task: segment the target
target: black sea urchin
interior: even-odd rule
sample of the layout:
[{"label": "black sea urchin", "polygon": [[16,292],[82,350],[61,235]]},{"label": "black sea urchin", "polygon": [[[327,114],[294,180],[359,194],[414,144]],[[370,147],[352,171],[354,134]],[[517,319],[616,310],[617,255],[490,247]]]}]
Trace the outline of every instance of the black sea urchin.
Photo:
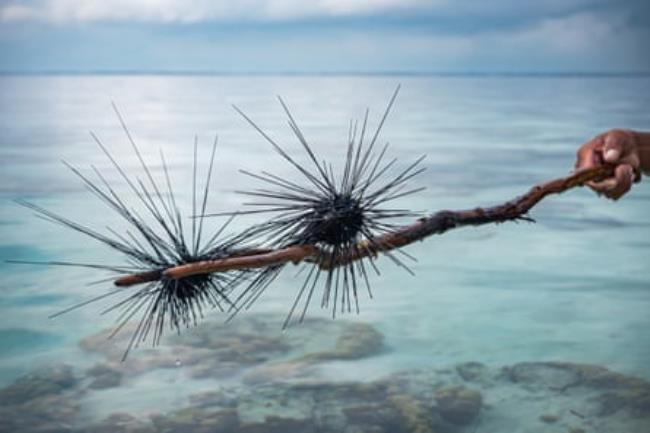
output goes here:
[{"label": "black sea urchin", "polygon": [[[120,216],[131,227],[122,234],[109,228],[107,233],[102,233],[31,203],[23,201],[18,202],[35,211],[38,216],[84,234],[121,253],[125,259],[125,265],[92,264],[65,262],[46,262],[38,264],[90,267],[118,274],[145,273],[156,274],[156,280],[140,287],[102,312],[121,310],[113,336],[132,318],[141,311],[141,317],[124,355],[126,357],[130,349],[146,339],[152,332],[152,344],[158,344],[166,326],[177,331],[195,325],[206,307],[225,310],[233,307],[228,295],[239,282],[248,279],[248,271],[194,275],[178,279],[164,277],[163,270],[174,266],[229,257],[237,253],[242,238],[236,237],[220,239],[221,234],[232,218],[225,223],[216,233],[204,239],[203,218],[187,219],[188,224],[184,226],[164,156],[160,153],[164,177],[164,188],[160,187],[142,156],[120,114],[114,106],[118,118],[145,175],[145,180],[129,177],[96,135],[91,135],[131,191],[138,199],[139,206],[146,218],[120,197],[99,170],[93,167],[97,180],[92,180],[76,168],[66,164],[82,181],[89,191]],[[216,136],[211,151],[205,186],[197,202],[197,142],[195,138],[193,150],[192,214],[203,214],[208,201],[217,143]],[[59,312],[55,316],[106,297],[125,293],[128,287],[121,287]]]},{"label": "black sea urchin", "polygon": [[[422,157],[395,174],[389,174],[397,160],[384,160],[389,143],[378,149],[376,145],[381,130],[399,91],[399,86],[392,97],[372,137],[365,143],[369,113],[367,109],[359,131],[356,123],[351,123],[344,168],[340,176],[335,176],[331,165],[319,161],[283,100],[278,98],[288,118],[288,124],[308,155],[309,166],[301,165],[239,109],[235,108],[273,147],[289,163],[306,179],[305,184],[298,184],[265,171],[260,174],[243,172],[272,186],[272,189],[259,189],[242,193],[258,198],[261,202],[247,203],[260,209],[240,213],[276,213],[272,219],[251,229],[250,233],[260,238],[266,238],[273,247],[281,248],[293,245],[316,245],[320,251],[314,261],[321,262],[326,258],[331,263],[341,263],[326,269],[313,263],[307,265],[307,275],[283,326],[288,325],[299,302],[306,295],[300,320],[303,319],[317,284],[322,275],[325,281],[321,307],[331,307],[335,317],[340,294],[340,312],[351,311],[353,303],[358,313],[358,278],[363,277],[370,296],[372,296],[366,268],[366,261],[378,272],[373,262],[373,253],[364,260],[345,260],[348,255],[359,253],[360,248],[373,248],[373,239],[378,235],[392,231],[396,226],[388,221],[415,214],[407,209],[389,209],[384,207],[388,202],[421,190],[422,188],[408,189],[407,182],[425,169],[419,167]],[[237,305],[248,306],[257,298],[265,286],[252,285],[240,294]],[[393,253],[385,251],[385,255],[401,266],[406,267]],[[263,275],[276,275],[280,268],[276,266],[264,271]]]}]

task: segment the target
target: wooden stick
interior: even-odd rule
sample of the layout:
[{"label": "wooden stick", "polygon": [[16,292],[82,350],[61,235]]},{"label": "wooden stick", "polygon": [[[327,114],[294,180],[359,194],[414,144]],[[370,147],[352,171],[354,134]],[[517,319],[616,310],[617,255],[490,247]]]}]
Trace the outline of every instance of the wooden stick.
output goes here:
[{"label": "wooden stick", "polygon": [[613,175],[615,166],[606,165],[574,172],[567,176],[534,186],[525,194],[510,201],[496,206],[457,211],[443,210],[387,234],[362,241],[346,255],[334,262],[328,254],[314,245],[298,245],[275,250],[258,250],[242,253],[232,257],[216,260],[191,263],[164,269],[127,275],[115,280],[115,286],[129,286],[158,280],[162,278],[179,279],[194,275],[235,270],[260,268],[304,261],[311,261],[323,269],[331,269],[362,258],[376,255],[381,252],[399,248],[424,239],[431,235],[444,233],[449,230],[465,226],[504,222],[512,220],[533,220],[525,215],[538,203],[548,195],[561,193],[576,187],[583,186],[586,182],[600,179]]}]

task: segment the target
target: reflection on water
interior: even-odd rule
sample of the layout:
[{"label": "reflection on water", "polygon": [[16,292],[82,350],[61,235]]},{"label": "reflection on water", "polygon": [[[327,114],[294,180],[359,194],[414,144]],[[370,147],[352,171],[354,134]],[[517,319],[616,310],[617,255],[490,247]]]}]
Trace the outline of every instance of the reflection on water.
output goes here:
[{"label": "reflection on water", "polygon": [[[598,199],[587,191],[575,191],[544,201],[532,212],[539,224],[513,224],[458,230],[407,248],[417,259],[414,278],[385,260],[381,262],[382,277],[373,277],[374,299],[361,298],[361,313],[331,323],[327,311],[310,310],[311,321],[282,333],[279,328],[298,288],[289,268],[254,307],[225,328],[209,325],[170,339],[158,349],[138,348],[124,365],[115,359],[121,338],[111,344],[96,337],[115,317],[98,314],[106,304],[87,307],[52,320],[46,317],[65,307],[108,290],[110,284],[87,284],[103,277],[85,270],[1,264],[0,327],[2,407],[0,430],[37,431],[45,425],[96,431],[277,431],[360,431],[598,431],[644,431],[649,419],[648,386],[650,357],[648,238],[649,184],[642,184],[617,204]],[[401,202],[404,206],[423,211],[494,204],[517,195],[534,183],[568,172],[578,144],[610,127],[650,128],[648,78],[510,77],[282,77],[64,76],[60,77],[0,77],[0,160],[0,259],[107,261],[115,259],[99,245],[35,218],[11,201],[22,197],[96,227],[119,225],[60,162],[61,158],[83,168],[94,164],[116,183],[118,177],[86,132],[93,129],[132,174],[138,167],[109,104],[117,102],[146,158],[155,165],[162,147],[179,190],[181,208],[190,209],[192,143],[197,133],[201,154],[207,154],[215,132],[220,138],[210,211],[233,210],[245,200],[233,191],[250,189],[257,184],[236,170],[268,170],[292,178],[291,170],[229,107],[238,104],[295,155],[302,154],[273,95],[281,93],[322,158],[342,160],[349,119],[360,117],[369,105],[373,124],[397,83],[403,88],[382,135],[404,166],[425,152],[427,171],[414,182],[428,189]],[[256,220],[248,216],[235,223],[234,231]]]}]

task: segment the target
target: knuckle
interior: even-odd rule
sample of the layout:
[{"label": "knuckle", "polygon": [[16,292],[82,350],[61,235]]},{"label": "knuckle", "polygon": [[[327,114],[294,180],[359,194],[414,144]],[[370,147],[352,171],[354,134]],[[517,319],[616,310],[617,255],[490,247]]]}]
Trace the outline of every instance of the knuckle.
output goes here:
[{"label": "knuckle", "polygon": [[633,137],[633,135],[630,130],[621,128],[613,128],[607,132],[607,135],[616,137],[617,138],[628,138]]}]

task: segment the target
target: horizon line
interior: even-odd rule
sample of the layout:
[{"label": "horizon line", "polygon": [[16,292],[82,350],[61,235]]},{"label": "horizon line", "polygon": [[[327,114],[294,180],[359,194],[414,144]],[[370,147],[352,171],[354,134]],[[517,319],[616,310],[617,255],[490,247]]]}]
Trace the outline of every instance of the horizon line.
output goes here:
[{"label": "horizon line", "polygon": [[298,71],[294,70],[278,71],[252,71],[248,70],[234,71],[202,70],[178,70],[106,69],[52,69],[50,70],[0,70],[0,76],[63,76],[67,75],[78,76],[117,76],[121,75],[142,76],[409,76],[472,77],[572,77],[641,77],[650,76],[650,71],[530,71],[456,71],[452,70],[446,71],[405,71],[395,70],[373,71]]}]

